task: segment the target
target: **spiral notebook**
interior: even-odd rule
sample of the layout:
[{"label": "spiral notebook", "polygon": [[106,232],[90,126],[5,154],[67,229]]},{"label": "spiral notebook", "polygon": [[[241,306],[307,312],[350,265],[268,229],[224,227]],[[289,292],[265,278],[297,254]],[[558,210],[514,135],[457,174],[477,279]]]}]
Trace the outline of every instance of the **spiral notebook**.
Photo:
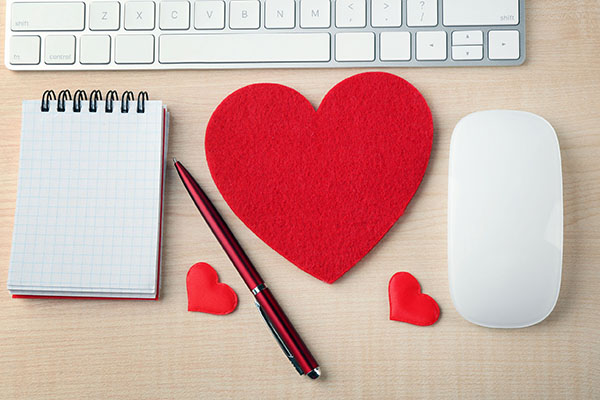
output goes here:
[{"label": "spiral notebook", "polygon": [[125,92],[120,100],[116,92],[110,90],[103,101],[100,91],[91,92],[89,98],[85,92],[77,91],[72,98],[69,91],[61,91],[57,97],[53,91],[46,91],[41,100],[28,100],[23,102],[18,190],[8,282],[8,289],[14,297],[44,296],[71,297],[157,299],[159,291],[163,190],[169,114],[161,101],[149,101],[146,92],[140,92],[136,100],[132,92]]}]

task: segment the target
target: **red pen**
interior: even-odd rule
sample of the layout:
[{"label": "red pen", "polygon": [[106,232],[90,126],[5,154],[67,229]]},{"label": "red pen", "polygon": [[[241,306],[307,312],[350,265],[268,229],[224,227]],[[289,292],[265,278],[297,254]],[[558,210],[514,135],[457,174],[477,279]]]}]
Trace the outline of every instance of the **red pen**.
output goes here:
[{"label": "red pen", "polygon": [[251,262],[214,206],[198,184],[181,163],[173,158],[174,165],[185,187],[205,220],[246,284],[254,296],[256,306],[286,355],[301,376],[305,374],[314,380],[320,376],[320,369],[316,361],[283,311]]}]

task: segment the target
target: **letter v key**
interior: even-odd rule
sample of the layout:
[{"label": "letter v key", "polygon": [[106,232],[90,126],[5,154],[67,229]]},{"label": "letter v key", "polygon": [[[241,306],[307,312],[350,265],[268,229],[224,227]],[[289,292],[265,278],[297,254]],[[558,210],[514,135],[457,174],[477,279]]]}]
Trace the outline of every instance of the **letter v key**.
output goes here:
[{"label": "letter v key", "polygon": [[225,2],[220,0],[203,0],[195,2],[195,12],[194,27],[199,30],[208,29],[223,29],[225,26]]}]

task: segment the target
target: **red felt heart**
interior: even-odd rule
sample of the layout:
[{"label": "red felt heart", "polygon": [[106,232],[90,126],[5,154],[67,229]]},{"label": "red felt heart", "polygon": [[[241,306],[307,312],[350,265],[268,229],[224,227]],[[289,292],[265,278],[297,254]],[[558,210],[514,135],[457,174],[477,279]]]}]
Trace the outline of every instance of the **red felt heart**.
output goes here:
[{"label": "red felt heart", "polygon": [[437,321],[440,314],[440,310],[436,301],[428,295],[422,293],[420,284],[414,276],[407,272],[398,272],[391,277],[389,285],[390,319],[421,326],[427,326],[431,325]]},{"label": "red felt heart", "polygon": [[188,297],[188,311],[194,311],[220,315],[228,314],[234,311],[237,305],[237,296],[233,289],[226,284],[219,282],[217,272],[208,264],[200,262],[193,265],[189,270],[187,274],[186,281]]},{"label": "red felt heart", "polygon": [[326,95],[317,111],[301,94],[290,88],[275,84],[256,84],[245,87],[231,94],[216,109],[207,126],[205,146],[208,165],[218,189],[235,214],[266,243],[304,271],[330,284],[338,279],[370,251],[402,214],[418,188],[427,167],[432,144],[433,126],[431,113],[422,95],[408,82],[392,74],[375,72],[356,75],[339,83]]}]

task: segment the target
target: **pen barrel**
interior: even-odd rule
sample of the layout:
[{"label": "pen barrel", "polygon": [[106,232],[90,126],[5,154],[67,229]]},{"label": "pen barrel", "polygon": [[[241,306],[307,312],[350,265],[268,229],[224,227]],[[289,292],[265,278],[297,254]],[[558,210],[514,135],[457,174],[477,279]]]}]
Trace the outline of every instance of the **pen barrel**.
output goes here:
[{"label": "pen barrel", "polygon": [[216,238],[217,239],[250,290],[251,290],[264,282],[241,247],[226,223],[205,193],[187,170],[181,163],[176,162],[175,167],[182,181],[190,196]]},{"label": "pen barrel", "polygon": [[273,329],[274,329],[279,337],[296,361],[304,374],[308,374],[319,366],[316,361],[303,341],[293,326],[268,288],[266,288],[255,295],[255,299],[269,319]]}]

